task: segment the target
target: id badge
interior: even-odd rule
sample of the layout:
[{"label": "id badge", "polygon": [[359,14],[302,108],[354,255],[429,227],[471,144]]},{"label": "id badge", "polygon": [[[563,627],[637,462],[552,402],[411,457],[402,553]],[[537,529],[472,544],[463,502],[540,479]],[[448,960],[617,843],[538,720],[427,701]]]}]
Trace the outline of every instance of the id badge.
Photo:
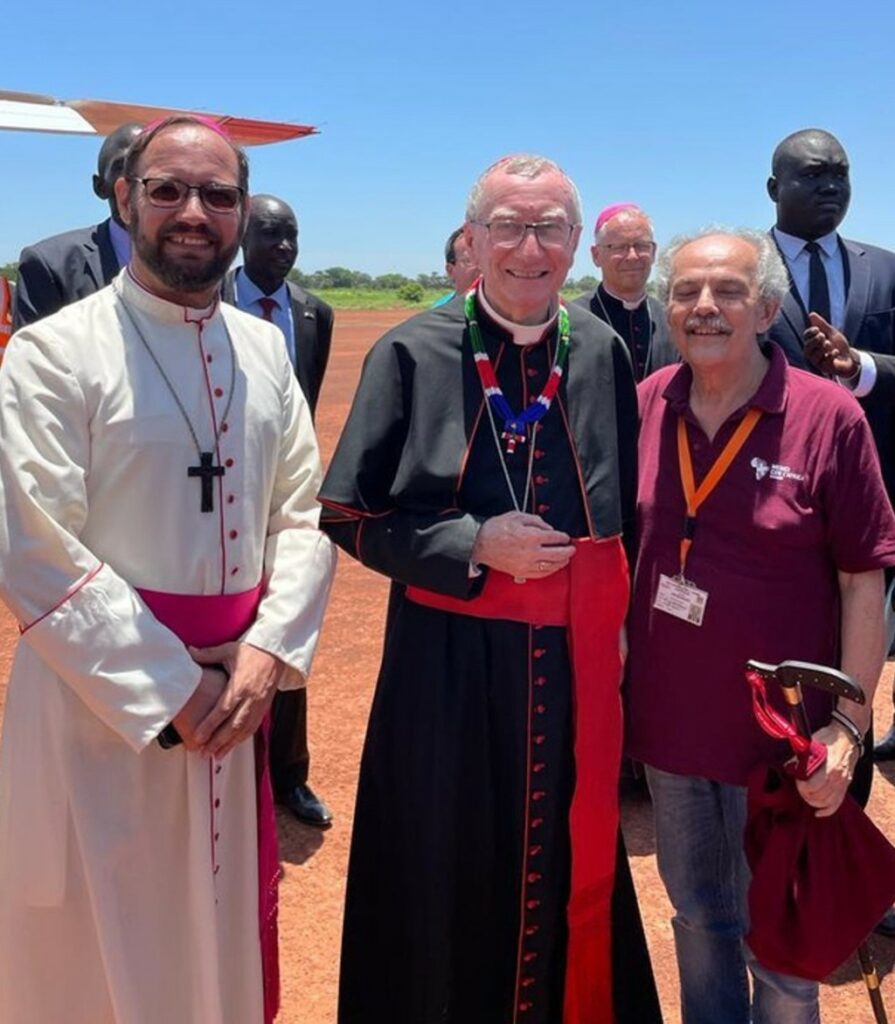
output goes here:
[{"label": "id badge", "polygon": [[680,576],[672,577],[661,573],[656,597],[653,607],[691,624],[697,626],[701,626],[709,594]]}]

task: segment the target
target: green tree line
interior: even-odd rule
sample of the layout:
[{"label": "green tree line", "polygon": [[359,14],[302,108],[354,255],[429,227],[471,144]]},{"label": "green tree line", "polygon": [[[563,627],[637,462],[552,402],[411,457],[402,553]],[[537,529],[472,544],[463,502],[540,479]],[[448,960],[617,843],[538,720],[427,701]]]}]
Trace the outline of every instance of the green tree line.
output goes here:
[{"label": "green tree line", "polygon": [[[412,284],[419,285],[423,290],[448,291],[452,286],[448,276],[436,271],[411,278],[399,273],[389,273],[373,276],[364,272],[336,266],[317,271],[309,272],[293,269],[289,275],[289,279],[300,286],[311,291],[338,289],[367,289],[381,291],[396,291]],[[564,286],[567,291],[577,289],[583,292],[596,287],[597,278],[587,275],[577,280],[569,278]],[[12,262],[0,266],[0,275],[16,282],[18,263]]]}]

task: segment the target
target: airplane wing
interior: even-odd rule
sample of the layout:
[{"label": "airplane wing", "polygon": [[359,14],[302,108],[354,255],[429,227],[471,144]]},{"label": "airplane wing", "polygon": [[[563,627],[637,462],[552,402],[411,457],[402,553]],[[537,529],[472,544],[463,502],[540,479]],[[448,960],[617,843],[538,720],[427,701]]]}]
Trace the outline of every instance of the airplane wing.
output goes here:
[{"label": "airplane wing", "polygon": [[205,112],[99,100],[75,100],[65,101],[43,95],[0,90],[0,129],[71,134],[107,136],[124,123],[146,124],[172,115],[196,113],[217,120],[237,144],[248,146],[284,141],[318,133],[314,126],[244,118]]}]

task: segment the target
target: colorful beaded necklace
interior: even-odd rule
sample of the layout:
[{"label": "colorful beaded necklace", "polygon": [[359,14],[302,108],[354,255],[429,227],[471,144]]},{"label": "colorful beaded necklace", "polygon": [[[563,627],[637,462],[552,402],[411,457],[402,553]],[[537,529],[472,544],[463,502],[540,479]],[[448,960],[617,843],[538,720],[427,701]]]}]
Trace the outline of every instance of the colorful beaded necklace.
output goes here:
[{"label": "colorful beaded necklace", "polygon": [[506,453],[512,456],[518,443],[526,443],[528,425],[536,423],[545,416],[559,387],[568,355],[570,338],[569,318],[566,306],[560,298],[558,315],[559,327],[559,337],[553,364],[547,381],[541,393],[519,415],[513,412],[498,382],[493,366],[485,348],[477,318],[475,297],[477,285],[473,285],[465,295],[464,307],[475,363],[485,396],[494,412],[502,419],[504,426],[501,438],[506,441]]}]

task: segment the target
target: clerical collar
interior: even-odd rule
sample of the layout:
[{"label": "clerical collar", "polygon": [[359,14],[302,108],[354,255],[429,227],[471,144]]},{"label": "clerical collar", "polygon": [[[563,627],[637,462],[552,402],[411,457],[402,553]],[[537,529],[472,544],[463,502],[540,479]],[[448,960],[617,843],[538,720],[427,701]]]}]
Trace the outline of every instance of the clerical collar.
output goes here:
[{"label": "clerical collar", "polygon": [[496,312],[486,299],[483,287],[479,286],[477,297],[483,308],[490,318],[512,335],[513,343],[520,346],[527,346],[539,342],[556,321],[558,310],[543,323],[534,325],[522,325],[514,323]]},{"label": "clerical collar", "polygon": [[128,266],[118,274],[113,283],[116,293],[133,307],[163,322],[172,323],[200,323],[211,318],[218,310],[220,300],[216,297],[208,307],[200,308],[187,307],[159,297],[139,281]]},{"label": "clerical collar", "polygon": [[[808,240],[786,233],[775,226],[772,230],[778,245],[786,258],[792,263],[803,251]],[[838,253],[839,243],[839,234],[835,230],[815,240],[817,244],[825,253],[831,259]]]},{"label": "clerical collar", "polygon": [[646,299],[647,295],[645,291],[637,300],[632,302],[624,299],[614,293],[602,282],[599,286],[607,296],[622,305],[625,310],[630,312],[638,309]]}]

